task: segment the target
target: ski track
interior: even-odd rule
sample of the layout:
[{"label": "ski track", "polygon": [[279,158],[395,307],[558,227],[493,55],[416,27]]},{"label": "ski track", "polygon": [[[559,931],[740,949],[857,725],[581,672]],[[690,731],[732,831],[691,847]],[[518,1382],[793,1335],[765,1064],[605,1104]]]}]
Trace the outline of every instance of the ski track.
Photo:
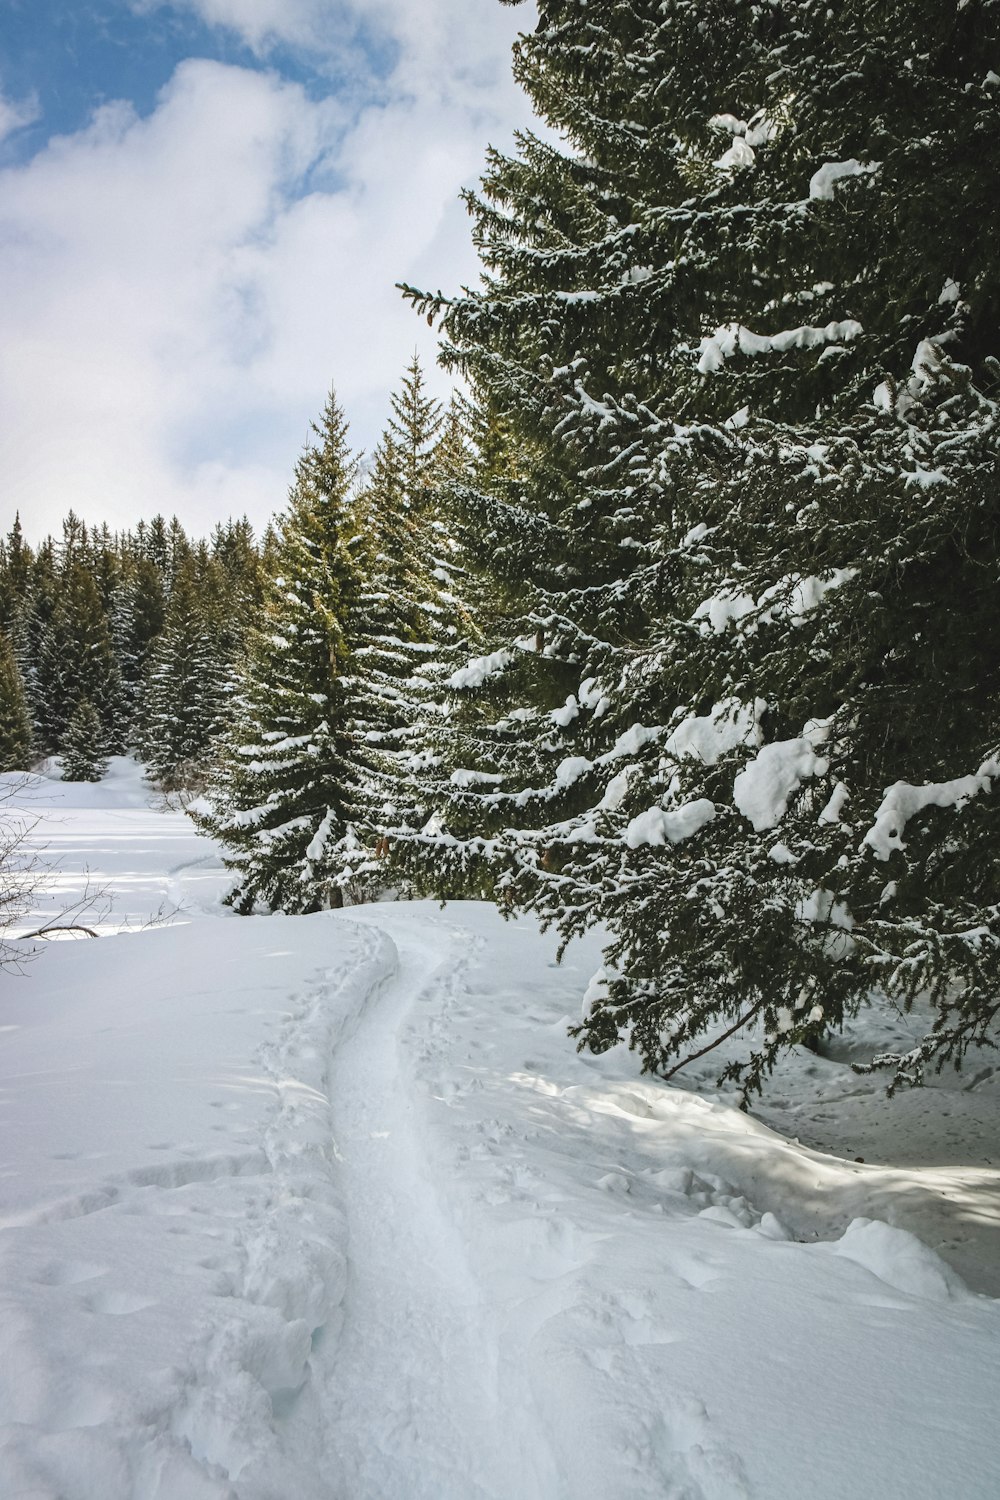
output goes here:
[{"label": "ski track", "polygon": [[[339,1183],[348,1211],[349,1272],[339,1353],[324,1377],[331,1458],[343,1500],[695,1500],[752,1500],[742,1462],[718,1430],[701,1398],[670,1374],[670,1336],[641,1293],[610,1290],[598,1250],[603,1237],[577,1225],[559,1186],[528,1164],[523,1136],[477,1108],[483,1093],[474,986],[484,939],[440,917],[409,918],[396,909],[391,928],[400,959],[396,972],[363,1011],[355,1032],[337,1048],[331,1082]],[[696,1257],[684,1291],[713,1277]],[[522,1021],[523,996],[510,995],[512,1024]],[[454,1114],[470,1107],[455,1150]],[[378,921],[378,909],[356,920]]]},{"label": "ski track", "polygon": [[331,1084],[339,1182],[348,1210],[349,1272],[340,1345],[326,1377],[328,1438],[339,1494],[352,1500],[539,1500],[557,1494],[553,1457],[540,1431],[512,1430],[502,1419],[497,1319],[470,1267],[466,1248],[440,1196],[421,1146],[426,1132],[413,1128],[413,1115],[421,1106],[399,1043],[413,1011],[436,1011],[444,994],[460,985],[470,934],[441,921],[434,924],[441,942],[434,955],[427,951],[425,919],[423,936],[394,934],[400,951],[397,969],[367,1007],[353,1034],[337,1048]]},{"label": "ski track", "polygon": [[172,1416],[172,1428],[196,1457],[235,1481],[246,1468],[251,1472],[239,1495],[279,1498],[286,1484],[296,1483],[299,1494],[311,1493],[318,1477],[314,1442],[297,1444],[299,1463],[291,1462],[283,1434],[312,1375],[314,1347],[323,1334],[339,1327],[346,1279],[345,1214],[341,1195],[333,1179],[329,1065],[339,1037],[381,982],[394,957],[391,943],[376,932],[364,932],[358,967],[347,974],[320,970],[302,995],[292,997],[293,1009],[278,1041],[261,1048],[261,1061],[276,1091],[277,1107],[265,1132],[264,1147],[269,1174],[258,1197],[252,1199],[240,1237],[240,1268],[231,1288],[238,1313],[215,1329],[186,1395]]}]

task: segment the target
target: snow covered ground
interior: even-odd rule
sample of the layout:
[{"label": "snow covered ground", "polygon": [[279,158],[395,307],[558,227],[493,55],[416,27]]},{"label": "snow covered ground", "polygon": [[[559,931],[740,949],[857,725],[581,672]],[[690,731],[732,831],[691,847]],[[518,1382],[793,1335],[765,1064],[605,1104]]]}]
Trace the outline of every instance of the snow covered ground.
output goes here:
[{"label": "snow covered ground", "polygon": [[887,1106],[879,1085],[849,1072],[847,1052],[793,1060],[755,1119],[715,1093],[707,1066],[690,1091],[640,1079],[628,1053],[578,1057],[564,1034],[599,959],[598,944],[578,944],[557,968],[550,940],[481,906],[383,905],[305,918],[235,918],[215,906],[225,882],[217,851],[178,814],[154,810],[135,769],[122,762],[94,789],[38,780],[31,791],[41,840],[65,871],[38,910],[93,877],[115,897],[98,941],[52,943],[24,977],[0,976],[0,1497],[4,1500],[698,1500],[997,1500],[1000,1476],[995,1420],[1000,1370],[1000,1095],[991,1060]]}]

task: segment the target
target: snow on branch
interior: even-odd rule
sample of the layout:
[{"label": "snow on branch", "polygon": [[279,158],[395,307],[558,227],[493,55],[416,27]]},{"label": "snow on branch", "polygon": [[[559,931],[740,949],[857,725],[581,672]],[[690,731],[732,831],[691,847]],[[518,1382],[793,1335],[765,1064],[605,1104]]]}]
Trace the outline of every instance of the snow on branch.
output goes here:
[{"label": "snow on branch", "polygon": [[1000,762],[991,758],[984,762],[976,773],[941,783],[930,783],[918,786],[899,781],[887,788],[874,823],[862,839],[862,846],[870,846],[879,860],[887,861],[892,851],[904,849],[903,835],[907,821],[928,807],[959,807],[972,797],[992,790],[993,781],[1000,776]]},{"label": "snow on branch", "polygon": [[752,595],[738,589],[726,588],[699,605],[692,618],[699,623],[702,634],[722,633],[734,622],[738,623],[748,616],[754,617],[743,629],[746,634],[753,634],[759,625],[784,618],[797,625],[820,605],[826,593],[850,581],[856,575],[856,568],[831,569],[825,576],[792,574],[766,589],[756,601]]},{"label": "snow on branch", "polygon": [[490,677],[502,671],[513,659],[514,653],[507,649],[503,649],[471,660],[463,667],[455,671],[447,680],[447,686],[454,690],[467,690],[477,688]]},{"label": "snow on branch", "polygon": [[811,178],[809,185],[809,200],[831,201],[835,198],[834,187],[838,182],[847,178],[871,174],[880,170],[882,162],[863,163],[854,158],[837,162],[825,162]]},{"label": "snow on branch", "polygon": [[737,810],[750,821],[757,833],[775,827],[785,815],[789,801],[805,779],[824,774],[828,768],[828,759],[820,753],[820,747],[829,739],[831,728],[830,720],[814,720],[805,725],[802,736],[795,739],[766,744],[758,754],[735,778],[733,793]]},{"label": "snow on branch", "polygon": [[833,321],[822,327],[804,325],[772,335],[759,335],[739,324],[728,324],[716,329],[714,333],[702,339],[699,346],[700,358],[697,366],[698,372],[704,375],[718,372],[727,360],[739,353],[754,356],[774,352],[783,353],[793,349],[807,349],[835,343],[849,342],[864,332],[863,327],[857,320],[847,319],[840,321]]}]

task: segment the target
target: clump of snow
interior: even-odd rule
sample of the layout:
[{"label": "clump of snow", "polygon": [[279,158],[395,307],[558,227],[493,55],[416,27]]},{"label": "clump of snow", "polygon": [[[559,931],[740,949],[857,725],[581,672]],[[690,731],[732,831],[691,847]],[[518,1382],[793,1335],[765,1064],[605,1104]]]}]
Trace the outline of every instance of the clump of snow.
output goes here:
[{"label": "clump of snow", "polygon": [[841,1238],[830,1246],[830,1252],[863,1267],[889,1287],[921,1299],[940,1302],[968,1298],[969,1292],[962,1280],[938,1255],[910,1232],[880,1221],[859,1217],[850,1223]]},{"label": "clump of snow", "polygon": [[312,862],[316,862],[322,859],[328,838],[337,821],[337,816],[335,808],[328,808],[305,852],[306,859]]},{"label": "clump of snow", "polygon": [[820,749],[830,735],[830,721],[810,721],[799,738],[765,745],[757,755],[736,777],[734,783],[734,801],[740,813],[751,822],[756,832],[760,832],[777,826],[787,810],[788,803],[803,781],[812,776],[825,774],[829,762]]},{"label": "clump of snow", "polygon": [[561,708],[552,711],[550,718],[559,728],[565,728],[579,716],[580,706],[575,695],[570,694]]},{"label": "clump of snow", "polygon": [[624,836],[627,846],[633,849],[646,845],[659,846],[678,843],[694,835],[715,817],[716,809],[712,800],[702,798],[669,811],[655,805],[630,821],[626,828]]},{"label": "clump of snow", "polygon": [[678,759],[688,756],[694,757],[707,765],[715,765],[722,756],[743,745],[758,745],[761,739],[759,720],[766,708],[765,700],[757,699],[752,706],[733,698],[716,703],[709,715],[689,717],[676,726],[667,739],[664,747],[667,753]]},{"label": "clump of snow", "polygon": [[808,196],[812,200],[833,200],[835,184],[844,179],[877,172],[881,168],[882,162],[863,163],[853,158],[844,161],[824,163],[810,179]]},{"label": "clump of snow", "polygon": [[944,357],[937,343],[933,339],[921,339],[916,347],[911,364],[913,375],[906,385],[913,395],[919,395],[930,389],[936,384],[940,370],[944,361]]},{"label": "clump of snow", "polygon": [[911,364],[912,373],[896,393],[895,406],[896,415],[901,422],[907,422],[913,409],[937,384],[946,359],[939,342],[929,338],[919,340],[915,349]]},{"label": "clump of snow", "polygon": [[593,763],[584,756],[566,757],[556,769],[555,778],[555,785],[558,790],[563,790],[572,785],[593,768]]},{"label": "clump of snow", "polygon": [[[823,575],[789,575],[764,590],[758,599],[742,590],[728,586],[700,604],[694,612],[693,620],[702,622],[702,633],[723,633],[731,625],[753,615],[748,631],[752,634],[762,624],[785,618],[797,625],[819,606],[827,593],[841,587],[856,575],[855,568],[836,568]],[[823,456],[815,451],[811,456],[820,460]]]},{"label": "clump of snow", "polygon": [[849,342],[863,334],[862,325],[854,318],[840,321],[832,321],[822,327],[804,325],[772,335],[759,335],[739,324],[726,324],[701,340],[699,348],[698,372],[705,375],[715,373],[723,368],[725,361],[740,353],[753,356],[777,352],[782,353],[792,349],[809,349],[833,343]]},{"label": "clump of snow", "polygon": [[752,596],[744,592],[727,588],[701,603],[695,611],[693,619],[707,622],[707,627],[712,633],[721,634],[733,623],[754,612],[757,606]]},{"label": "clump of snow", "polygon": [[992,791],[993,782],[1000,776],[1000,762],[991,758],[982,764],[977,773],[942,783],[929,783],[918,786],[899,781],[887,788],[873,824],[864,835],[862,844],[871,847],[878,859],[888,860],[892,851],[904,849],[903,835],[908,820],[928,807],[958,807],[979,793]]},{"label": "clump of snow", "polygon": [[801,922],[827,929],[823,938],[823,948],[833,960],[839,960],[849,955],[855,947],[854,940],[848,935],[854,929],[854,919],[847,905],[831,892],[823,888],[818,888],[796,903],[795,916]]},{"label": "clump of snow", "polygon": [[483,785],[499,785],[502,781],[502,775],[495,773],[488,773],[466,768],[458,768],[451,773],[450,783],[460,789]]},{"label": "clump of snow", "polygon": [[713,115],[709,120],[709,126],[732,135],[744,135],[747,128],[747,122],[738,118],[728,111]]},{"label": "clump of snow", "polygon": [[588,678],[581,683],[577,695],[580,706],[591,711],[596,719],[600,717],[611,707],[611,699],[601,688],[596,679]]},{"label": "clump of snow", "polygon": [[609,783],[598,805],[599,809],[606,811],[614,811],[621,805],[628,791],[629,777],[628,769],[626,768],[615,775]]},{"label": "clump of snow", "polygon": [[647,744],[657,739],[662,732],[660,728],[645,726],[640,723],[635,723],[618,738],[610,750],[600,757],[601,764],[608,763],[626,756],[634,756]]},{"label": "clump of snow", "polygon": [[846,786],[843,782],[837,782],[827,803],[818,815],[818,820],[821,824],[828,825],[839,823],[841,814],[849,796]]},{"label": "clump of snow", "polygon": [[490,677],[502,671],[513,660],[513,653],[508,649],[501,649],[492,653],[473,659],[463,667],[455,671],[447,680],[447,686],[454,690],[466,690],[479,687]]},{"label": "clump of snow", "polygon": [[753,164],[754,156],[752,148],[761,146],[774,138],[778,129],[777,123],[769,116],[766,110],[760,110],[747,122],[728,112],[713,115],[709,120],[710,127],[734,136],[733,149],[740,145],[750,151],[749,158],[737,158],[732,161],[721,159],[715,162],[715,166],[748,165]]},{"label": "clump of snow", "polygon": [[612,977],[616,977],[605,965],[601,965],[591,976],[584,991],[582,1002],[582,1019],[586,1021],[597,1006],[606,1002],[609,996],[609,982]]},{"label": "clump of snow", "polygon": [[756,153],[744,137],[735,136],[729,148],[713,163],[718,168],[723,169],[746,168],[754,165],[756,158]]}]

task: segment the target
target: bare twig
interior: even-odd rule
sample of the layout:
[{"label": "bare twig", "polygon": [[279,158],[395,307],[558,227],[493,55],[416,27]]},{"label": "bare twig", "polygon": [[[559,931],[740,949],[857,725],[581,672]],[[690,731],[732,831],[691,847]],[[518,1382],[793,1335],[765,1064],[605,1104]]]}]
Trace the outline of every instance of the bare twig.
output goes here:
[{"label": "bare twig", "polygon": [[32,932],[18,935],[20,941],[28,941],[38,938],[45,938],[54,932],[73,932],[82,933],[91,938],[96,938],[99,934],[94,930],[79,923],[66,923],[60,924],[52,923],[44,926]]},{"label": "bare twig", "polygon": [[44,846],[39,846],[35,837],[40,819],[30,807],[36,783],[32,777],[0,783],[0,970],[9,969],[22,974],[25,964],[43,950],[27,946],[59,932],[75,933],[88,937],[98,937],[97,930],[78,919],[103,914],[110,900],[107,889],[93,887],[88,878],[83,891],[62,901],[60,908],[31,931],[21,933],[17,930],[48,885],[58,876],[44,857]]},{"label": "bare twig", "polygon": [[760,1000],[728,1029],[699,1050],[689,1054],[668,1071],[659,1076],[666,1082],[678,1072],[694,1061],[710,1052],[750,1022],[761,1009],[764,1002]]}]

